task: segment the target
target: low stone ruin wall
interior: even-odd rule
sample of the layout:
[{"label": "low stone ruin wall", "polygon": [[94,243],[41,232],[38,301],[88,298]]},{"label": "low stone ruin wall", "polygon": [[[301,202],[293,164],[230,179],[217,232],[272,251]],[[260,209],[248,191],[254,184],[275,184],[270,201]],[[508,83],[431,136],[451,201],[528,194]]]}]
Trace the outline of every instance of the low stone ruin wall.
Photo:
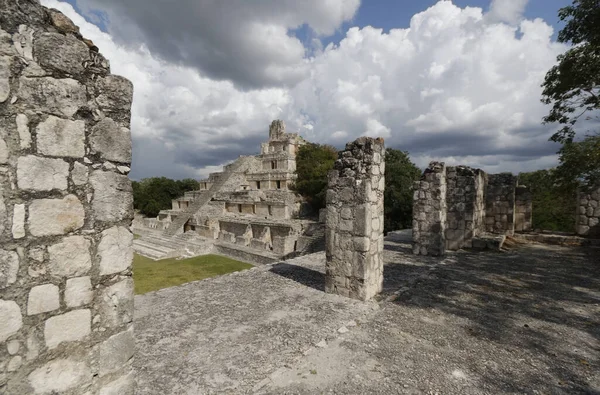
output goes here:
[{"label": "low stone ruin wall", "polygon": [[580,190],[577,197],[578,205],[577,203],[576,229],[576,233],[581,236],[596,238],[600,238],[600,187],[588,191]]},{"label": "low stone ruin wall", "polygon": [[519,211],[519,230],[527,230],[531,229],[532,197],[527,187],[517,188],[517,177],[507,173],[492,175],[488,175],[480,169],[473,169],[465,166],[447,167],[441,162],[432,162],[423,174],[421,180],[414,183],[413,224],[413,252],[417,254],[438,256],[444,254],[446,250],[454,250],[491,245],[490,240],[497,240],[491,235],[513,235],[516,226],[515,213],[517,202]]},{"label": "low stone ruin wall", "polygon": [[361,300],[368,300],[381,291],[383,280],[383,203],[385,163],[384,159],[385,151],[383,140],[362,137],[352,143],[348,143],[344,151],[340,152],[333,170],[328,174],[328,187],[326,199],[327,214],[326,219],[326,292],[333,293]]},{"label": "low stone ruin wall", "polygon": [[131,185],[127,175],[131,161],[130,114],[133,86],[126,79],[110,74],[108,63],[91,42],[81,37],[76,26],[60,12],[45,9],[35,0],[0,0],[0,393],[13,395],[40,394],[133,394],[132,358],[134,353],[133,318],[132,244],[133,236],[130,230],[133,214]]}]

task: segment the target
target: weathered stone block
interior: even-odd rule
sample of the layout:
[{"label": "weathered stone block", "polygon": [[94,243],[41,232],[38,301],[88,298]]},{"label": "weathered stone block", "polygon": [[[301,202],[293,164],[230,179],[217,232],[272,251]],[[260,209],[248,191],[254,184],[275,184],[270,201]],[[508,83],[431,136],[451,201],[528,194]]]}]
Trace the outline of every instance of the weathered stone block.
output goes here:
[{"label": "weathered stone block", "polygon": [[89,48],[81,41],[73,36],[56,33],[42,33],[34,42],[34,52],[36,61],[42,66],[70,74],[75,75],[81,74],[85,70],[83,64],[86,60],[89,60]]},{"label": "weathered stone block", "polygon": [[101,108],[111,110],[122,110],[129,111],[131,106],[133,94],[133,84],[128,80],[119,76],[110,75],[103,78],[98,78],[96,81],[96,92],[97,96],[96,101]]},{"label": "weathered stone block", "polygon": [[90,139],[93,153],[100,153],[102,158],[113,161],[131,163],[131,137],[129,129],[120,126],[113,120],[109,118],[104,118],[92,127],[92,132]]},{"label": "weathered stone block", "polygon": [[51,349],[56,348],[61,342],[70,342],[82,340],[91,333],[91,311],[88,309],[74,310],[67,313],[49,318],[45,323],[44,330],[44,336],[47,347]]},{"label": "weathered stone block", "polygon": [[19,256],[15,251],[11,251],[0,249],[0,289],[3,289],[16,282],[19,266]]},{"label": "weathered stone block", "polygon": [[80,186],[86,184],[88,180],[88,167],[78,162],[75,162],[74,165],[73,169],[71,173],[71,178],[73,182],[76,186]]},{"label": "weathered stone block", "polygon": [[79,108],[85,105],[87,100],[87,95],[85,87],[76,80],[67,78],[63,79],[56,79],[51,77],[35,78],[31,78],[21,77],[19,81],[19,88],[18,95],[19,99],[28,104],[30,108],[39,111],[60,116],[71,117],[77,112]]},{"label": "weathered stone block", "polygon": [[129,269],[133,259],[133,250],[132,246],[133,240],[133,235],[129,229],[122,227],[113,227],[102,232],[102,237],[98,247],[98,254],[100,258],[100,274],[104,275],[117,273]]},{"label": "weathered stone block", "polygon": [[16,333],[21,329],[23,324],[21,311],[17,303],[11,300],[4,300],[0,299],[0,317],[3,317],[0,321],[0,342],[4,342],[6,340],[11,336]]},{"label": "weathered stone block", "polygon": [[97,359],[99,362],[99,375],[102,377],[113,372],[120,371],[127,362],[133,357],[135,349],[135,343],[132,329],[114,335],[99,345],[97,352]]},{"label": "weathered stone block", "polygon": [[91,303],[93,299],[93,291],[91,283],[90,277],[86,276],[84,277],[80,277],[68,279],[66,283],[65,294],[65,300],[67,307],[79,307]]},{"label": "weathered stone block", "polygon": [[49,257],[49,265],[50,273],[56,277],[67,277],[80,276],[88,273],[92,265],[91,258],[89,250],[91,242],[82,236],[72,236],[66,237],[59,243],[48,247]]},{"label": "weathered stone block", "polygon": [[0,56],[0,103],[4,102],[9,98],[10,94],[10,81],[11,57],[9,56]]},{"label": "weathered stone block", "polygon": [[85,155],[85,122],[80,120],[74,121],[63,119],[53,116],[49,116],[46,120],[38,125],[36,129],[37,133],[37,152],[49,156],[55,156],[81,158]]},{"label": "weathered stone block", "polygon": [[111,172],[97,170],[92,172],[90,178],[90,182],[94,190],[92,206],[97,220],[107,222],[116,222],[133,217],[133,199],[131,183],[127,176]]},{"label": "weathered stone block", "polygon": [[82,387],[89,382],[91,382],[92,376],[88,360],[80,357],[72,357],[65,359],[56,359],[51,361],[30,373],[28,379],[36,394],[40,394],[63,393],[69,390]]},{"label": "weathered stone block", "polygon": [[85,212],[83,206],[79,200],[75,195],[68,195],[62,199],[39,199],[32,202],[29,208],[29,217],[28,221],[30,233],[34,236],[42,236],[66,234],[82,227],[84,223]]},{"label": "weathered stone block", "polygon": [[19,188],[24,190],[45,191],[49,191],[55,189],[62,190],[66,190],[68,185],[67,180],[69,169],[69,164],[61,159],[53,159],[30,155],[19,157],[17,165],[17,184]]},{"label": "weathered stone block", "polygon": [[133,316],[133,280],[129,277],[110,286],[100,290],[94,303],[101,317],[102,325],[109,327],[115,327],[132,322]]},{"label": "weathered stone block", "polygon": [[34,315],[56,310],[60,308],[59,293],[59,287],[53,284],[44,284],[32,288],[29,293],[27,307],[27,315]]},{"label": "weathered stone block", "polygon": [[31,145],[31,134],[29,130],[28,117],[24,114],[18,114],[16,117],[16,122],[20,143],[20,149],[28,149]]},{"label": "weathered stone block", "polygon": [[14,239],[19,239],[25,237],[25,204],[15,204],[13,208],[12,234]]},{"label": "weathered stone block", "polygon": [[100,389],[99,395],[134,395],[134,386],[135,382],[132,373],[129,374],[109,383]]}]

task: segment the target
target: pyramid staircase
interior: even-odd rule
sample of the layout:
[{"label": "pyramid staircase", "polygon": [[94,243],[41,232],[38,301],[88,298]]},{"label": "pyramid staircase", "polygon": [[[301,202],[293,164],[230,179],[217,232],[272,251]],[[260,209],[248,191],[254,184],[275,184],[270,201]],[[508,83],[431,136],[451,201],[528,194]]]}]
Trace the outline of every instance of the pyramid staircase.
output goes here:
[{"label": "pyramid staircase", "polygon": [[189,232],[170,237],[159,234],[148,234],[139,239],[134,240],[133,245],[135,252],[146,257],[156,260],[178,257],[194,256],[203,254],[212,250],[213,241],[201,237],[193,232]]},{"label": "pyramid staircase", "polygon": [[227,170],[221,173],[216,181],[211,186],[206,193],[192,201],[192,203],[185,209],[178,213],[177,217],[173,221],[163,232],[163,236],[170,237],[175,235],[182,230],[186,222],[206,204],[211,201],[214,196],[238,169],[247,162],[246,158],[241,158],[228,167]]}]

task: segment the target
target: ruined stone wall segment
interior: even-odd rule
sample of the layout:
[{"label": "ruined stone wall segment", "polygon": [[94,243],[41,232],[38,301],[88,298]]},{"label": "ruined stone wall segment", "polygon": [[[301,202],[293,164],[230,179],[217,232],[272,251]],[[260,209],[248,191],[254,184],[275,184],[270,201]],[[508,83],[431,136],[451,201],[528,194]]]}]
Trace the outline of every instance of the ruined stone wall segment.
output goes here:
[{"label": "ruined stone wall segment", "polygon": [[0,0],[0,393],[12,395],[43,394],[133,394],[132,358],[134,351],[133,327],[132,234],[130,228],[133,216],[131,184],[127,176],[131,160],[130,117],[133,88],[128,80],[110,74],[109,64],[92,42],[83,38],[74,24],[58,11],[45,9],[35,0]]},{"label": "ruined stone wall segment", "polygon": [[441,256],[445,254],[446,246],[446,241],[445,237],[447,208],[446,203],[447,186],[446,175],[446,165],[442,162],[431,162],[423,174],[420,181],[415,182],[414,187],[413,216],[413,253],[419,255]]},{"label": "ruined stone wall segment", "polygon": [[328,176],[328,187],[326,201],[326,292],[366,301],[381,291],[383,279],[383,203],[385,162],[384,157],[385,153],[384,140],[362,137],[355,141],[347,144],[345,150],[340,152],[334,168]]},{"label": "ruined stone wall segment", "polygon": [[532,231],[532,216],[533,212],[532,195],[530,188],[523,185],[518,185],[515,194],[515,231],[520,232]]},{"label": "ruined stone wall segment", "polygon": [[589,190],[578,190],[577,203],[576,230],[578,235],[596,238],[600,238],[600,187]]},{"label": "ruined stone wall segment", "polygon": [[515,228],[515,194],[517,182],[517,177],[510,173],[502,173],[498,174],[488,175],[488,179],[486,189],[486,231],[494,234],[513,235]]}]

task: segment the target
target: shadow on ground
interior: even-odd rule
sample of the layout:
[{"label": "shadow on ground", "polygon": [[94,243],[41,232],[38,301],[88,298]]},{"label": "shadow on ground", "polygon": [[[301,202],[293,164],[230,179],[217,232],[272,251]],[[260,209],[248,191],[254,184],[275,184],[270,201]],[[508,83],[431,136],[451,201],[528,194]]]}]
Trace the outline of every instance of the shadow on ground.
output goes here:
[{"label": "shadow on ground", "polygon": [[[482,368],[478,373],[488,386],[503,392],[532,393],[532,388],[546,388],[555,393],[599,394],[600,382],[589,383],[590,376],[597,381],[600,366],[600,250],[591,248],[571,248],[535,245],[521,245],[516,250],[503,253],[458,253],[450,255],[425,271],[420,266],[395,262],[385,267],[384,293],[391,294],[396,290],[394,304],[425,311],[435,311],[466,319],[465,335],[476,340],[495,343],[507,350],[518,350],[536,371],[544,371],[544,375],[505,370],[491,374]],[[402,278],[415,278],[408,289],[398,292],[403,283]],[[549,384],[548,377],[553,377],[555,381]]]}]

